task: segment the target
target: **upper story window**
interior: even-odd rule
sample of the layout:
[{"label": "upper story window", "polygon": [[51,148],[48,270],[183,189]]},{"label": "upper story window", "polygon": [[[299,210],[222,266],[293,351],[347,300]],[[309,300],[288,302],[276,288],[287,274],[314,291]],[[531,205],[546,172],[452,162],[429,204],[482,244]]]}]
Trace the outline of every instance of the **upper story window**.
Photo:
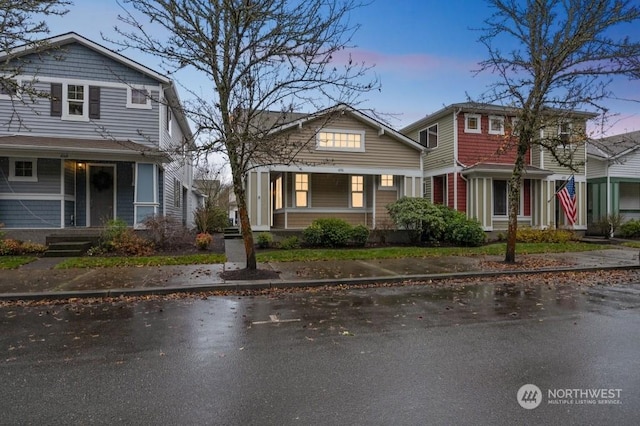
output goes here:
[{"label": "upper story window", "polygon": [[352,151],[360,152],[364,151],[364,132],[341,130],[333,130],[326,129],[317,133],[317,149],[323,150]]},{"label": "upper story window", "polygon": [[498,116],[489,116],[489,134],[500,135],[504,135],[504,117]]},{"label": "upper story window", "polygon": [[151,109],[151,99],[150,95],[149,90],[143,87],[133,87],[129,86],[127,89],[127,108]]},{"label": "upper story window", "polygon": [[64,120],[81,121],[87,121],[90,119],[100,119],[100,87],[68,83],[51,83],[51,116],[56,116],[60,117]]},{"label": "upper story window", "polygon": [[20,82],[14,79],[0,79],[0,99],[10,99],[18,96],[18,89]]},{"label": "upper story window", "polygon": [[428,148],[436,148],[438,145],[438,125],[434,124],[426,129],[422,130],[419,135],[420,139],[420,143]]},{"label": "upper story window", "polygon": [[558,136],[560,140],[563,145],[567,145],[570,143],[572,130],[572,123],[568,122],[563,122],[559,124],[558,129]]},{"label": "upper story window", "polygon": [[37,159],[31,159],[11,158],[9,165],[9,181],[18,181],[37,182]]},{"label": "upper story window", "polygon": [[510,129],[511,135],[515,136],[519,136],[519,131],[518,127],[519,123],[519,118],[515,117],[514,116],[511,120],[511,127]]},{"label": "upper story window", "polygon": [[168,135],[172,135],[172,123],[173,117],[171,107],[167,104],[165,104],[165,130],[170,134]]},{"label": "upper story window", "polygon": [[481,133],[481,115],[477,114],[473,114],[467,113],[465,116],[465,133]]}]

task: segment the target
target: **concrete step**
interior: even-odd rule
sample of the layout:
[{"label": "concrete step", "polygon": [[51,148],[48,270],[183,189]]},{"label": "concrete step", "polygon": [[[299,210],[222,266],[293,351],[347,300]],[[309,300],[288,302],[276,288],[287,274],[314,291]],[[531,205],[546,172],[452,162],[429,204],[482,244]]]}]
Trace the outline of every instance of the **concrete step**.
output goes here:
[{"label": "concrete step", "polygon": [[51,234],[46,237],[46,245],[57,244],[55,243],[77,242],[86,243],[88,242],[92,245],[98,245],[100,238],[100,234],[95,234],[90,234]]},{"label": "concrete step", "polygon": [[75,257],[84,255],[86,252],[93,244],[91,241],[66,241],[64,242],[57,242],[48,244],[48,250],[44,253],[44,257]]},{"label": "concrete step", "polygon": [[228,227],[224,229],[224,239],[235,239],[242,238],[242,236],[238,227]]}]

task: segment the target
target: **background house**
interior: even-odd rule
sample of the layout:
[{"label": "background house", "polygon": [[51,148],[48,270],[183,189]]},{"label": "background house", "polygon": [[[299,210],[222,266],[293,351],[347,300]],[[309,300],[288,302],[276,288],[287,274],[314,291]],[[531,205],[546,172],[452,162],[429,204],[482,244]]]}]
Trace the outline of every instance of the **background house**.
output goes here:
[{"label": "background house", "polygon": [[600,140],[590,140],[587,147],[588,211],[588,222],[590,227],[606,216],[616,214],[622,214],[625,220],[640,219],[640,131],[636,131],[608,137]]},{"label": "background house", "polygon": [[[511,108],[494,105],[470,103],[458,103],[446,107],[402,129],[401,132],[430,149],[423,159],[424,175],[424,196],[435,203],[443,204],[478,219],[486,231],[502,231],[508,228],[508,181],[511,176],[515,159],[515,143],[517,136],[510,130],[515,127],[517,111]],[[566,225],[566,219],[555,197],[555,192],[573,174],[566,168],[562,166],[544,149],[536,145],[527,153],[525,171],[522,186],[518,221],[520,225],[543,228]],[[554,137],[566,142],[567,155],[571,155],[579,162],[584,163],[586,149],[576,141],[584,132],[590,113],[572,112],[567,118],[557,119],[550,116],[549,123],[541,132],[541,138]],[[586,178],[583,164],[575,175],[578,210],[578,219],[574,229],[586,229]]]},{"label": "background house", "polygon": [[389,219],[386,205],[405,195],[417,197],[422,196],[422,161],[421,154],[424,148],[414,141],[359,111],[343,105],[314,114],[298,115],[291,122],[283,123],[273,133],[285,135],[291,141],[298,141],[302,147],[311,140],[309,146],[301,150],[291,165],[259,165],[247,175],[247,198],[250,218],[253,230],[286,229],[303,229],[310,225],[314,219],[329,217],[341,218],[353,225],[363,224],[373,229]]},{"label": "background house", "polygon": [[34,88],[43,94],[33,99],[19,92],[0,93],[0,220],[8,229],[45,229],[102,226],[108,219],[119,218],[131,226],[139,226],[150,215],[165,215],[175,217],[190,227],[194,221],[192,211],[197,201],[197,195],[192,190],[192,159],[188,149],[193,139],[186,119],[179,109],[170,106],[179,104],[178,94],[170,79],[134,61],[74,33],[69,33],[47,39],[47,50],[36,52],[28,45],[14,49],[3,61],[19,64],[21,74],[16,77],[17,83],[34,82]]}]

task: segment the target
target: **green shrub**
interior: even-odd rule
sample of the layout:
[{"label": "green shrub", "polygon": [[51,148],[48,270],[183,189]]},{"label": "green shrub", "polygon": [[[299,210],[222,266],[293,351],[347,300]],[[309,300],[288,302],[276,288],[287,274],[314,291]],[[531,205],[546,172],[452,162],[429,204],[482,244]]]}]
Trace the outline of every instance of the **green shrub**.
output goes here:
[{"label": "green shrub", "polygon": [[105,227],[101,234],[101,238],[104,242],[108,242],[113,240],[119,237],[123,234],[128,231],[127,224],[124,220],[120,219],[111,219],[106,222]]},{"label": "green shrub", "polygon": [[369,239],[370,231],[365,225],[359,224],[361,225],[354,226],[351,230],[351,235],[350,239],[354,245],[364,247]]},{"label": "green shrub", "polygon": [[447,212],[440,206],[436,206],[428,200],[423,198],[403,197],[397,201],[388,205],[387,208],[390,216],[398,228],[408,230],[411,242],[416,243],[423,241],[431,242],[438,241],[442,241],[446,226],[444,216]]},{"label": "green shrub", "polygon": [[636,238],[640,237],[640,220],[631,219],[620,226],[618,234],[620,237],[627,238]]},{"label": "green shrub", "polygon": [[332,247],[343,247],[347,245],[351,237],[352,226],[342,219],[334,218],[321,218],[313,221],[312,224],[303,231],[303,236],[306,243],[313,246]]},{"label": "green shrub", "polygon": [[196,227],[198,233],[209,233],[220,232],[229,225],[228,213],[224,209],[217,207],[197,207],[194,212],[194,220]]},{"label": "green shrub", "polygon": [[516,237],[517,242],[528,243],[564,243],[578,240],[579,238],[574,232],[564,229],[535,229],[528,227],[522,227],[517,230]]},{"label": "green shrub", "polygon": [[461,214],[447,222],[447,229],[445,235],[445,241],[456,246],[479,246],[485,243],[486,239],[486,235],[479,222],[474,219],[468,219],[464,214],[460,213]]},{"label": "green shrub", "polygon": [[267,232],[262,232],[258,234],[257,235],[256,239],[259,247],[264,249],[265,248],[269,248],[273,242],[273,236],[271,233]]},{"label": "green shrub", "polygon": [[296,249],[300,247],[300,241],[298,237],[294,235],[283,239],[283,240],[279,242],[279,248],[285,250],[287,250]]},{"label": "green shrub", "polygon": [[196,239],[195,241],[196,247],[200,250],[207,250],[209,246],[213,240],[213,237],[208,233],[200,233],[196,235]]},{"label": "green shrub", "polygon": [[126,222],[121,219],[112,219],[106,222],[105,228],[101,234],[101,245],[105,252],[111,252],[119,255],[130,256],[144,256],[151,255],[154,250],[153,243],[139,236],[132,230],[128,228]]}]

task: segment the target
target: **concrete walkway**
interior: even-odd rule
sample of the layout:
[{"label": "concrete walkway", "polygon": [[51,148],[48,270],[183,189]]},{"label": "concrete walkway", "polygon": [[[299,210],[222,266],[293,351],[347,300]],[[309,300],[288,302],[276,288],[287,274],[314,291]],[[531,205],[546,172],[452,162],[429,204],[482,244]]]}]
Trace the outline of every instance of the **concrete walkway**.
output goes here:
[{"label": "concrete walkway", "polygon": [[614,246],[610,249],[585,252],[555,253],[536,255],[518,255],[519,264],[509,265],[502,263],[503,256],[450,256],[419,258],[341,261],[293,262],[272,262],[258,265],[260,269],[270,269],[279,273],[279,279],[256,281],[226,281],[220,277],[220,273],[226,270],[243,268],[245,264],[243,242],[239,239],[225,240],[225,250],[228,260],[225,264],[75,269],[54,269],[59,259],[41,258],[32,263],[14,270],[0,270],[0,299],[25,299],[89,297],[147,294],[159,294],[213,290],[234,290],[285,287],[362,284],[411,280],[418,281],[528,273],[579,271],[589,271],[607,269],[640,269],[640,250]]}]

